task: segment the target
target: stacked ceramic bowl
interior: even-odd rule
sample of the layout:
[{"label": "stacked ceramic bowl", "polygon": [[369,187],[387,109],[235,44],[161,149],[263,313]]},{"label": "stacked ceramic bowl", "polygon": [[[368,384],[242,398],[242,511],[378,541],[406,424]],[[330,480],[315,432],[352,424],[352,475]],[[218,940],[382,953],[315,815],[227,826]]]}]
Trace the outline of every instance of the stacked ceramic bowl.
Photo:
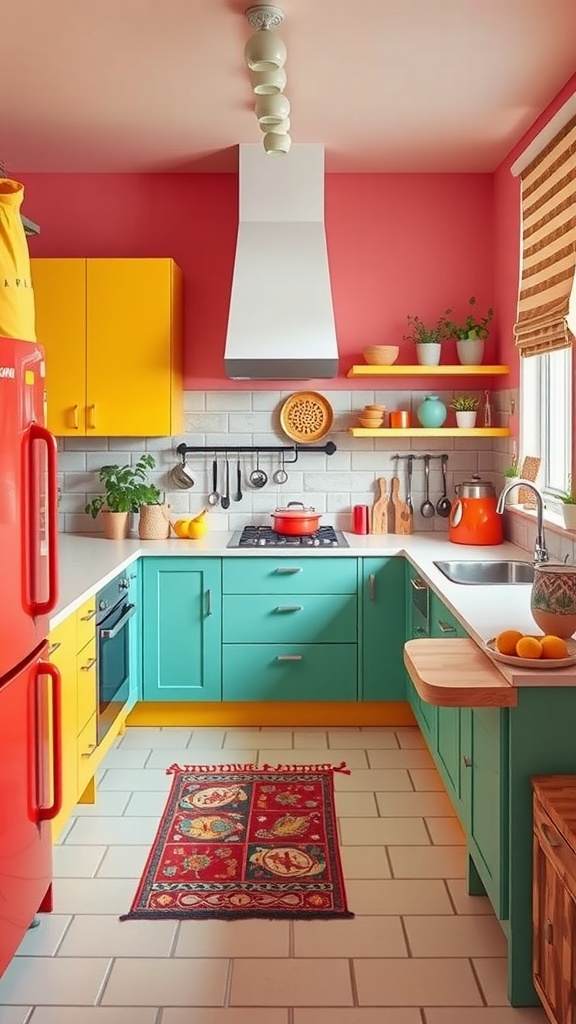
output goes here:
[{"label": "stacked ceramic bowl", "polygon": [[369,404],[364,407],[359,414],[358,421],[362,427],[370,429],[377,429],[382,427],[386,405],[376,404]]}]

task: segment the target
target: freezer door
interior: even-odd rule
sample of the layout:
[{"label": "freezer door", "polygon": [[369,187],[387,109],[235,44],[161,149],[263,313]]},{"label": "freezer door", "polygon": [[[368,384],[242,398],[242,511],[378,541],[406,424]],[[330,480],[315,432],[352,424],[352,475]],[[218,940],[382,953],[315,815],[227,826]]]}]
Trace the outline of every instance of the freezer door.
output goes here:
[{"label": "freezer door", "polygon": [[57,811],[61,797],[60,702],[59,676],[56,668],[42,660],[47,650],[46,644],[38,654],[11,676],[0,682],[0,976],[14,954],[37,911],[51,909],[51,838],[49,820]]},{"label": "freezer door", "polygon": [[48,634],[48,613],[55,607],[57,596],[57,455],[55,438],[44,428],[44,355],[40,345],[0,337],[0,562],[3,580],[0,595],[0,678],[25,660]]}]

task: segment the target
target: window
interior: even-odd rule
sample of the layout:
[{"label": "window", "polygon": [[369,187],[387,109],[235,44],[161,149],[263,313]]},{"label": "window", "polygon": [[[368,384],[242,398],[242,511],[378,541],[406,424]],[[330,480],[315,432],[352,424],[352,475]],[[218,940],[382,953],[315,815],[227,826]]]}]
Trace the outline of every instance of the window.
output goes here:
[{"label": "window", "polygon": [[520,383],[521,411],[520,445],[523,456],[533,455],[542,459],[538,482],[546,496],[547,505],[554,511],[561,509],[557,494],[567,488],[569,475],[575,480],[573,473],[572,409],[573,401],[573,349],[565,348],[529,358],[522,359]]}]

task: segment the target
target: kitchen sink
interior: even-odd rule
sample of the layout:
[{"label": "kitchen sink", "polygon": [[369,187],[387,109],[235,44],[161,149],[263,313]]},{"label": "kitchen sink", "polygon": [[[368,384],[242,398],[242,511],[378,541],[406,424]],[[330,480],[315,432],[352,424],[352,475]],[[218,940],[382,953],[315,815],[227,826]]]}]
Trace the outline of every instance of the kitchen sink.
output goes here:
[{"label": "kitchen sink", "polygon": [[476,585],[531,584],[534,578],[534,566],[530,563],[518,560],[484,561],[467,560],[455,561],[434,561],[434,565],[451,581],[458,584]]}]

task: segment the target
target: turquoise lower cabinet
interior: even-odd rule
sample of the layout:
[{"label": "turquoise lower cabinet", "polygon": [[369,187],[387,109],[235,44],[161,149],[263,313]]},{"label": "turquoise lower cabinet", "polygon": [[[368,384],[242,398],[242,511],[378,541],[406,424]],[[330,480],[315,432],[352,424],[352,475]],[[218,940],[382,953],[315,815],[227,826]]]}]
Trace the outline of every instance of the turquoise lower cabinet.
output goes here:
[{"label": "turquoise lower cabinet", "polygon": [[221,559],[172,558],[144,558],[143,563],[143,699],[150,701],[220,701],[222,692],[221,676]]},{"label": "turquoise lower cabinet", "polygon": [[377,700],[406,700],[406,676],[403,660],[403,647],[406,634],[406,607],[404,598],[406,583],[406,563],[403,557],[362,559],[361,584],[362,591],[361,608],[362,623],[361,628],[362,643],[360,650],[362,686],[362,699],[370,701]]},{"label": "turquoise lower cabinet", "polygon": [[358,699],[358,558],[299,557],[297,552],[288,556],[223,559],[223,616],[222,620],[223,658],[223,700],[234,701],[354,701]]},{"label": "turquoise lower cabinet", "polygon": [[[463,771],[464,767],[463,754],[461,748],[461,708],[437,707],[436,712],[432,743],[435,750],[438,768],[457,812],[461,817],[464,812]],[[464,638],[467,634],[456,619],[432,590],[429,596],[429,629],[431,638],[457,637]]]},{"label": "turquoise lower cabinet", "polygon": [[507,825],[508,803],[506,793],[508,746],[508,709],[492,708],[457,708],[461,714],[461,727],[460,731],[462,795],[460,815],[468,840],[468,851],[497,915],[502,920],[508,915],[508,880],[505,868],[508,856],[507,843]]},{"label": "turquoise lower cabinet", "polygon": [[355,701],[357,697],[357,676],[356,672],[357,652],[356,644],[242,644],[225,644],[223,648],[223,700],[235,701]]}]

